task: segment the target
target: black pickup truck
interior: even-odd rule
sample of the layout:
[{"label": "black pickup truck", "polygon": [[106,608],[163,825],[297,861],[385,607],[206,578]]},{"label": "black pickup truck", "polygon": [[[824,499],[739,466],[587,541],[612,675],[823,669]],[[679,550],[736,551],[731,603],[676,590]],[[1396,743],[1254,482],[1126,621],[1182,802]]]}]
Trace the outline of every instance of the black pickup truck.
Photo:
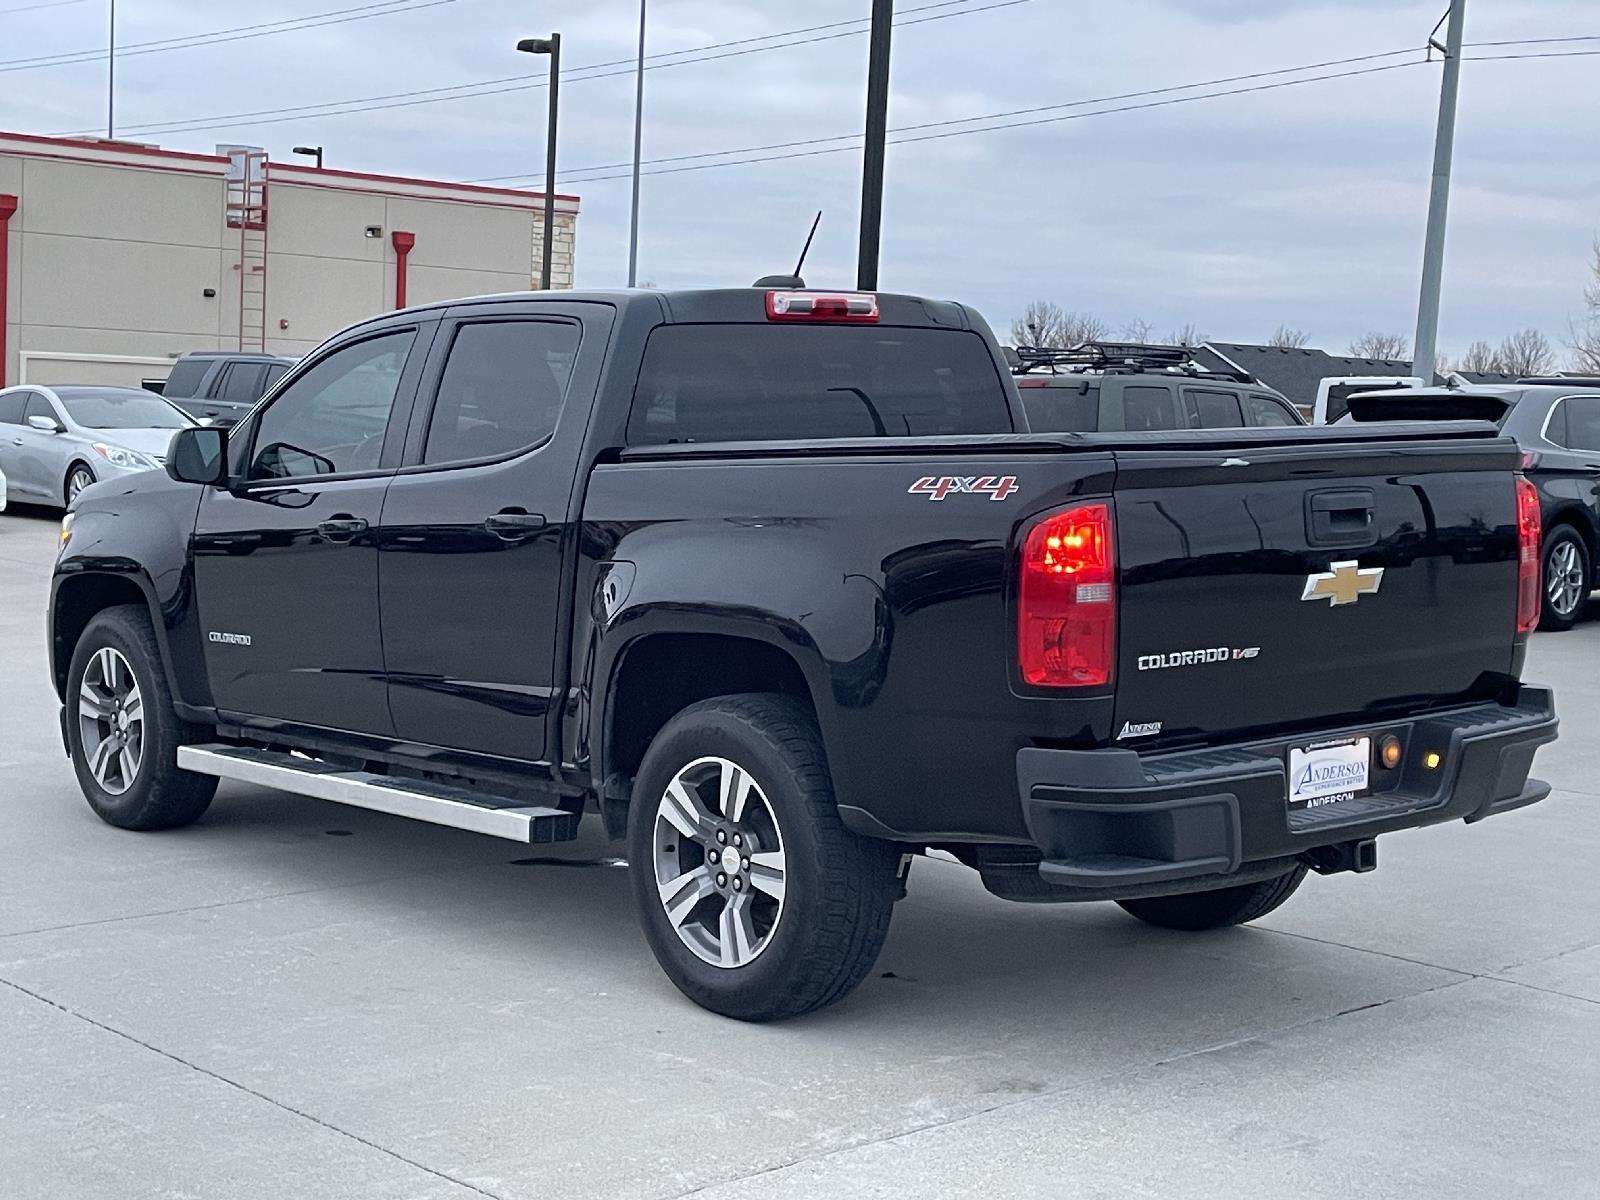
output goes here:
[{"label": "black pickup truck", "polygon": [[1282,904],[1309,871],[1370,870],[1381,833],[1510,810],[1548,794],[1528,773],[1537,747],[1557,736],[1550,692],[1518,681],[1538,602],[1538,508],[1511,442],[1483,423],[1033,435],[992,334],[965,306],[901,296],[761,289],[510,295],[404,310],[352,327],[309,356],[237,426],[179,432],[165,469],[86,490],[65,520],[48,628],[65,742],[88,802],[110,824],[144,830],[194,822],[225,777],[527,842],[567,840],[590,810],[625,849],[648,944],[673,982],[702,1006],[746,1020],[793,1016],[839,999],[871,969],[916,854],[939,848],[973,868],[996,895],[1023,901],[1111,900],[1158,926],[1198,930],[1249,920]]}]

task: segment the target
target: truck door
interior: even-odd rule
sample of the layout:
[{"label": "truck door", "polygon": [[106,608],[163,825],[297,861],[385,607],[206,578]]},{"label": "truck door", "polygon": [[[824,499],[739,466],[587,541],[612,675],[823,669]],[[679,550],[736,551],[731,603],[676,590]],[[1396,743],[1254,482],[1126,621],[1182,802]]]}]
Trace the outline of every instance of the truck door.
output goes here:
[{"label": "truck door", "polygon": [[548,714],[559,709],[564,682],[558,646],[566,628],[561,582],[578,456],[613,310],[600,305],[504,304],[450,309],[433,346],[407,442],[406,461],[385,498],[379,562],[384,652],[396,735],[404,739],[526,761],[547,761]]},{"label": "truck door", "polygon": [[209,679],[218,709],[344,731],[391,734],[379,622],[376,536],[385,492],[399,460],[410,404],[433,324],[416,322],[365,332],[326,351],[235,434],[231,446],[241,479],[233,489],[208,488],[200,506],[193,545],[195,585]]}]

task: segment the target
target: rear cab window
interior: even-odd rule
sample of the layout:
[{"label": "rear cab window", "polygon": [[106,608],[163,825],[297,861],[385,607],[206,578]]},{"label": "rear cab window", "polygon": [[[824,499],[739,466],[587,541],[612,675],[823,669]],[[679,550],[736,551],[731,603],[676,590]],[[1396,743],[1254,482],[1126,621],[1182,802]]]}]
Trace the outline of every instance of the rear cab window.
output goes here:
[{"label": "rear cab window", "polygon": [[948,329],[837,325],[684,324],[658,326],[647,345],[627,429],[628,444],[929,436],[1004,433],[1014,429],[1006,388],[986,342],[977,333]]}]

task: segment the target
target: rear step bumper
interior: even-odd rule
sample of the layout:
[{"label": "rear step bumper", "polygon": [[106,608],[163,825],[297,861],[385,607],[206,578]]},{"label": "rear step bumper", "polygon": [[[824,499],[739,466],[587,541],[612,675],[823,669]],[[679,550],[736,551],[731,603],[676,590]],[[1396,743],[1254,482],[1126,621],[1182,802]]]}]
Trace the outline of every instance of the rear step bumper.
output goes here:
[{"label": "rear step bumper", "polygon": [[176,765],[185,770],[270,787],[289,792],[530,844],[571,840],[576,837],[579,815],[552,807],[528,805],[524,800],[493,796],[433,782],[369,773],[273,750],[222,744],[178,747]]},{"label": "rear step bumper", "polygon": [[[1037,870],[1046,882],[1087,898],[1106,898],[1171,882],[1175,892],[1186,890],[1181,881],[1208,880],[1212,887],[1258,875],[1271,859],[1281,866],[1316,848],[1367,839],[1382,833],[1460,818],[1468,823],[1544,799],[1550,785],[1528,777],[1536,749],[1556,738],[1558,723],[1549,689],[1523,686],[1516,705],[1482,704],[1409,720],[1314,731],[1222,749],[1147,756],[1120,749],[1080,751],[1027,748],[1017,754],[1018,783],[1029,831],[1043,858]],[[1393,772],[1374,771],[1372,793],[1314,809],[1289,810],[1286,756],[1289,746],[1326,738],[1371,735],[1374,743],[1390,732],[1401,738],[1405,758]],[[1430,751],[1441,756],[1435,769],[1424,765]]]}]

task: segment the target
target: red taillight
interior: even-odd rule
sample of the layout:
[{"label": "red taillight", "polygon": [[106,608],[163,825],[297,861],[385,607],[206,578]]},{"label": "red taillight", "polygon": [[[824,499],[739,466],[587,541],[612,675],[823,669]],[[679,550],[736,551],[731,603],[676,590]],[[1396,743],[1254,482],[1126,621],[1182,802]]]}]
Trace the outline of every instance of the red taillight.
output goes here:
[{"label": "red taillight", "polygon": [[1020,379],[1016,381],[1016,386],[1020,389],[1044,388],[1049,386],[1049,381],[1044,379]]},{"label": "red taillight", "polygon": [[1018,601],[1018,660],[1022,681],[1037,686],[1064,687],[1104,686],[1112,681],[1115,650],[1116,589],[1114,532],[1109,502],[1094,502],[1044,516],[1028,531],[1022,547]]},{"label": "red taillight", "polygon": [[1517,630],[1519,634],[1534,631],[1539,619],[1541,600],[1541,515],[1538,493],[1533,483],[1519,475],[1516,481],[1519,545],[1518,577]]},{"label": "red taillight", "polygon": [[786,320],[851,323],[876,323],[879,319],[877,296],[867,293],[832,293],[781,291],[773,291],[766,294],[766,313],[769,320]]}]

